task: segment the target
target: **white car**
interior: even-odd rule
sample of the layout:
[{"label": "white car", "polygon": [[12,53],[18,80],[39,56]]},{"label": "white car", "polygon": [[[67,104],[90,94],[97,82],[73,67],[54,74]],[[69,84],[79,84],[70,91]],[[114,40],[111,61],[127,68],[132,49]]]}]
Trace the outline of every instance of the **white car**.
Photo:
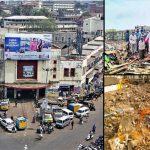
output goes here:
[{"label": "white car", "polygon": [[74,114],[78,117],[80,117],[87,116],[89,114],[90,110],[88,107],[82,107]]},{"label": "white car", "polygon": [[17,131],[13,120],[10,118],[4,118],[6,119],[2,119],[0,122],[1,124],[5,129],[6,130],[10,132],[16,132]]}]

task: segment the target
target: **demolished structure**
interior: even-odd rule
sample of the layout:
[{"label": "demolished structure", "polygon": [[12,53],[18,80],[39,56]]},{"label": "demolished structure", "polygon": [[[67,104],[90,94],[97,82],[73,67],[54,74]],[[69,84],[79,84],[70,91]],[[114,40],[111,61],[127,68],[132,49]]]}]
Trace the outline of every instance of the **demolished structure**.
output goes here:
[{"label": "demolished structure", "polygon": [[145,55],[145,59],[144,60],[140,60],[138,52],[137,54],[131,55],[127,50],[127,44],[123,41],[108,41],[105,47],[105,56],[104,54],[105,60],[105,73],[108,74],[150,74],[150,55]]},{"label": "demolished structure", "polygon": [[[105,113],[104,118],[105,146],[105,150],[149,150],[150,148],[150,105],[149,101],[150,97],[150,92],[149,85],[150,77],[141,75],[141,76],[142,77],[138,76],[131,75],[123,77],[124,76],[106,76],[105,79],[105,105],[104,103],[105,109],[104,107]],[[110,83],[110,82],[107,81],[111,81],[111,84],[107,84]],[[123,86],[118,86],[118,85],[122,85]],[[107,90],[110,89],[112,90]]]}]

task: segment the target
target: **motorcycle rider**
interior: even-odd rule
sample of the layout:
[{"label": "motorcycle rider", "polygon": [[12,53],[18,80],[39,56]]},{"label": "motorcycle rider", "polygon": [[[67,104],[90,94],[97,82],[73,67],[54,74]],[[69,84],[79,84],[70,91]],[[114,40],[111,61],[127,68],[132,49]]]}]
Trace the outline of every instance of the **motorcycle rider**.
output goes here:
[{"label": "motorcycle rider", "polygon": [[92,131],[90,131],[89,136],[90,134],[90,140],[92,137]]},{"label": "motorcycle rider", "polygon": [[84,117],[80,116],[80,124],[83,124],[83,118]]}]

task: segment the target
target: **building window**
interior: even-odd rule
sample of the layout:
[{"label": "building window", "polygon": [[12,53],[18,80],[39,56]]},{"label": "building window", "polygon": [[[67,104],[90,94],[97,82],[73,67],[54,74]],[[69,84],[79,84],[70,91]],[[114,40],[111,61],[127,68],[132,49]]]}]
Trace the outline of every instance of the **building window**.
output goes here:
[{"label": "building window", "polygon": [[64,42],[64,37],[62,37],[62,42]]},{"label": "building window", "polygon": [[70,75],[71,77],[75,77],[75,68],[71,68]]},{"label": "building window", "polygon": [[55,37],[55,41],[57,41],[57,37]]},{"label": "building window", "polygon": [[64,77],[69,77],[69,68],[64,68]]},{"label": "building window", "polygon": [[53,68],[53,70],[55,73],[57,69],[55,68]]},{"label": "building window", "polygon": [[53,78],[56,78],[56,74],[55,75],[54,73]]},{"label": "building window", "polygon": [[54,59],[53,64],[57,64],[57,60],[55,60]]}]

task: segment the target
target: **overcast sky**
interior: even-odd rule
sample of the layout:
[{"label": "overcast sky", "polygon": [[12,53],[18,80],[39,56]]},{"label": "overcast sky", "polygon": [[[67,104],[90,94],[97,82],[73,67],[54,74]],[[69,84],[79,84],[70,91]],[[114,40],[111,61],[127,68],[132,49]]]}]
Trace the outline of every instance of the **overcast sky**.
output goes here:
[{"label": "overcast sky", "polygon": [[129,29],[133,28],[137,25],[149,25],[150,27],[150,0],[105,0],[105,19],[106,29]]}]

